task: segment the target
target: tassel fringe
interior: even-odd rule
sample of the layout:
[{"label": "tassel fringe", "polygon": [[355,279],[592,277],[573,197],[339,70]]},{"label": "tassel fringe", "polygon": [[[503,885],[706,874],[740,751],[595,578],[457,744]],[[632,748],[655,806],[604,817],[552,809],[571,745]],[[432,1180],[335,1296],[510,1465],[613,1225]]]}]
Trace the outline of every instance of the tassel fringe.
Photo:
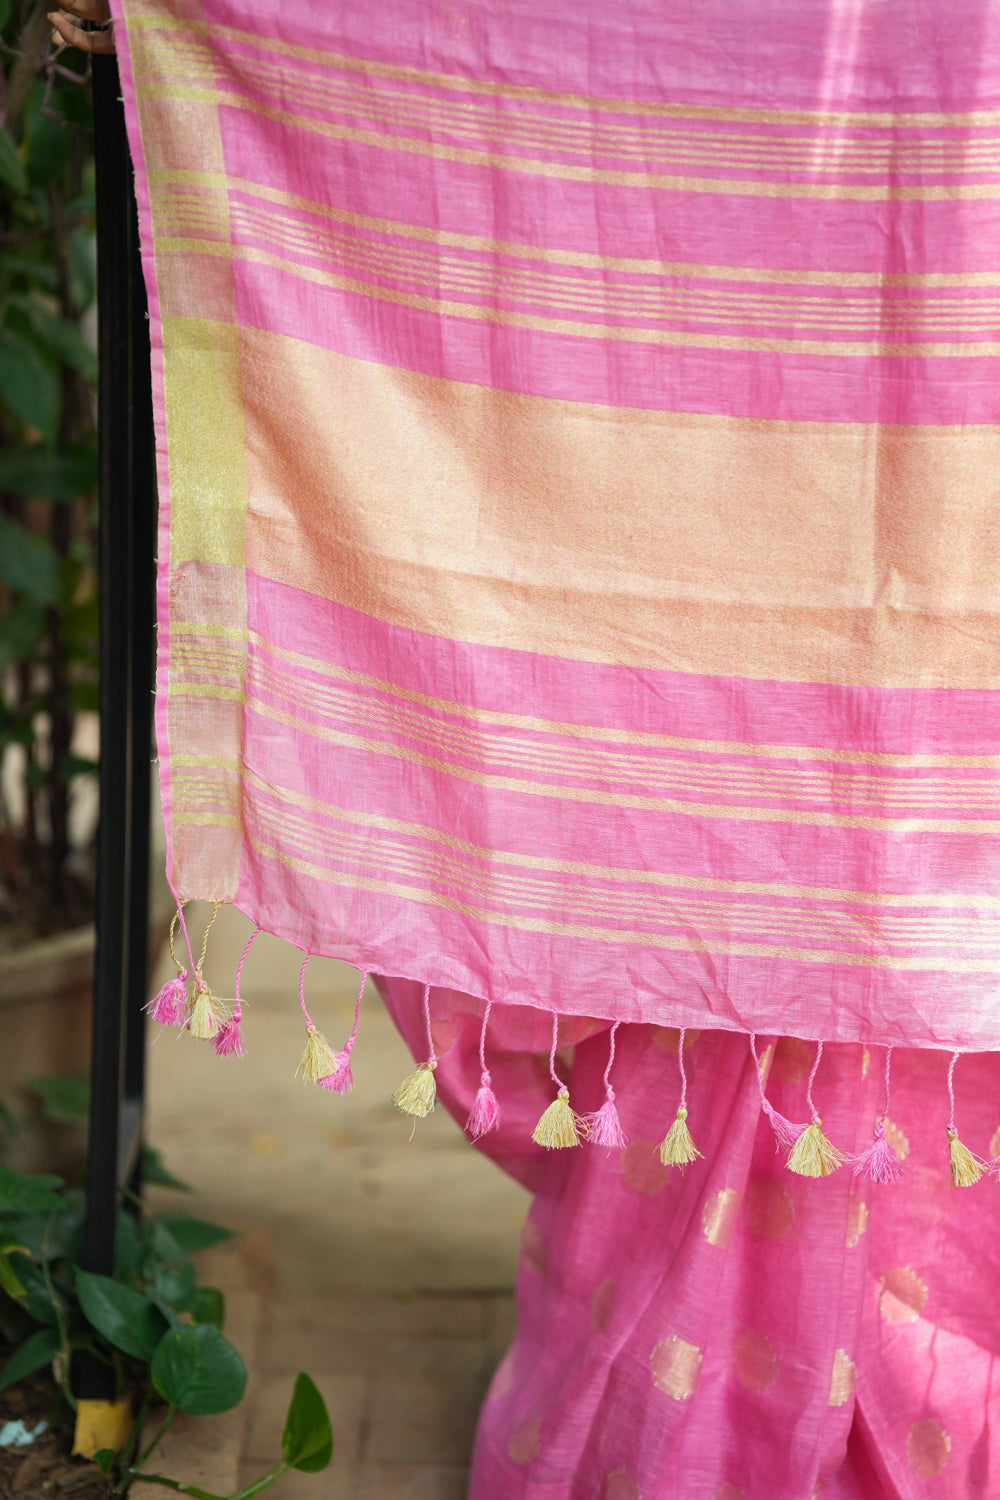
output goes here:
[{"label": "tassel fringe", "polygon": [[968,1187],[979,1181],[987,1169],[987,1164],[968,1149],[959,1139],[955,1131],[950,1126],[947,1130],[949,1146],[951,1181],[955,1187]]},{"label": "tassel fringe", "polygon": [[610,1150],[622,1150],[628,1143],[622,1127],[614,1098],[608,1098],[605,1103],[598,1111],[584,1116],[590,1142],[596,1146]]},{"label": "tassel fringe", "polygon": [[164,984],[154,998],[143,1008],[153,1021],[163,1026],[182,1026],[187,1022],[188,1016],[187,994],[188,970],[182,969],[178,974]]},{"label": "tassel fringe", "polygon": [[436,1088],[434,1072],[438,1064],[435,1059],[419,1066],[415,1072],[406,1078],[392,1097],[392,1102],[403,1112],[417,1118],[425,1118],[433,1111],[436,1101]]},{"label": "tassel fringe", "polygon": [[350,1053],[345,1050],[335,1055],[336,1066],[334,1071],[319,1080],[319,1086],[325,1090],[343,1094],[352,1092],[355,1085],[350,1060]]},{"label": "tassel fringe", "polygon": [[310,1025],[307,1029],[308,1033],[307,1042],[299,1063],[295,1077],[301,1075],[305,1084],[313,1083],[322,1084],[323,1080],[337,1071],[337,1057],[325,1037]]},{"label": "tassel fringe", "polygon": [[198,1040],[212,1040],[216,1037],[228,1018],[225,1010],[206,987],[199,982],[190,1010],[187,1024],[190,1034]]},{"label": "tassel fringe", "polygon": [[824,1134],[821,1127],[822,1122],[817,1118],[802,1132],[792,1147],[786,1163],[787,1169],[799,1175],[811,1177],[826,1177],[843,1165],[846,1159],[844,1155],[836,1149]]},{"label": "tassel fringe", "polygon": [[797,1124],[790,1121],[773,1108],[765,1098],[762,1106],[767,1116],[779,1148],[791,1150],[796,1142],[807,1128],[806,1124]]},{"label": "tassel fringe", "polygon": [[678,1108],[675,1119],[660,1147],[660,1160],[664,1166],[684,1166],[700,1158],[702,1154],[695,1146],[686,1122],[688,1111],[683,1105]]},{"label": "tassel fringe", "polygon": [[231,1018],[224,1023],[218,1033],[215,1040],[215,1053],[221,1057],[232,1056],[240,1060],[247,1056],[247,1049],[241,1030],[241,1013],[238,1006]]},{"label": "tassel fringe", "polygon": [[568,1090],[563,1085],[554,1101],[546,1108],[535,1129],[532,1138],[537,1144],[552,1149],[568,1148],[578,1146],[588,1133],[587,1122],[570,1107]]},{"label": "tassel fringe", "polygon": [[860,1176],[873,1183],[883,1185],[891,1185],[897,1183],[903,1175],[903,1168],[901,1159],[886,1137],[885,1120],[879,1120],[874,1127],[874,1143],[868,1149],[853,1160],[853,1171],[856,1176]]},{"label": "tassel fringe", "polygon": [[473,1142],[499,1127],[499,1107],[488,1074],[484,1074],[484,1079],[475,1096],[465,1128]]}]

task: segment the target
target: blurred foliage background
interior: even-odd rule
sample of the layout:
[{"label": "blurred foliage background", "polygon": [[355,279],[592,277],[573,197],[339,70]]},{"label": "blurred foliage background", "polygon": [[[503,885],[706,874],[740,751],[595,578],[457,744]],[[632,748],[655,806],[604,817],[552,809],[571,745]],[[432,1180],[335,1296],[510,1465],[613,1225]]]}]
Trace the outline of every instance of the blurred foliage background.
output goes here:
[{"label": "blurred foliage background", "polygon": [[95,311],[96,274],[92,108],[88,61],[81,53],[55,46],[43,4],[0,0],[0,571],[0,949],[89,920],[92,908],[93,827],[81,833],[72,812],[85,778],[93,777],[97,762],[81,752],[81,724],[97,709],[96,486],[97,481]]}]

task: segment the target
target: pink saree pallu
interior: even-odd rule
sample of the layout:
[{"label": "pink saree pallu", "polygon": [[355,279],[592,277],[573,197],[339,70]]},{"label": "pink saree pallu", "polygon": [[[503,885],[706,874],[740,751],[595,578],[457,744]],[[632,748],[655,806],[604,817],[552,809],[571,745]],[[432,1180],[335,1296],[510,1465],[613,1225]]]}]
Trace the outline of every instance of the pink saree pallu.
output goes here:
[{"label": "pink saree pallu", "polygon": [[418,1062],[394,1098],[417,1118],[440,1096],[485,1151],[536,1190],[519,1277],[520,1329],[483,1412],[471,1484],[472,1500],[785,1500],[1000,1496],[997,1274],[1000,1238],[1000,879],[1000,12],[983,0],[755,0],[551,0],[334,0],[115,0],[149,294],[160,486],[158,735],[179,974],[150,1004],[153,1016],[238,1057],[245,1050],[239,969],[228,1001],[212,994],[187,929],[185,902],[231,903],[302,951],[303,1078],[344,1094],[365,1026],[328,1038],[307,969],[312,953],[345,959],[378,982]]}]

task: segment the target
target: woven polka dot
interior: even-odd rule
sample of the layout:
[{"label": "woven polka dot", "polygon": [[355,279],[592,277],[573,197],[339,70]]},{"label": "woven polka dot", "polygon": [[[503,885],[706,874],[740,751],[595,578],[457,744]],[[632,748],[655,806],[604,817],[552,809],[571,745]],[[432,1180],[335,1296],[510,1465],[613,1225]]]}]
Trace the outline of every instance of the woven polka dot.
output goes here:
[{"label": "woven polka dot", "polygon": [[928,1480],[937,1476],[947,1462],[951,1449],[950,1437],[936,1420],[928,1418],[915,1422],[910,1429],[906,1443],[907,1460],[914,1474],[921,1480]]},{"label": "woven polka dot", "polygon": [[594,1332],[601,1332],[606,1325],[613,1307],[615,1294],[615,1283],[612,1278],[606,1277],[598,1284],[594,1291],[591,1302],[591,1321]]},{"label": "woven polka dot", "polygon": [[745,1201],[747,1218],[754,1232],[763,1238],[777,1240],[788,1233],[794,1223],[794,1208],[788,1192],[784,1187],[768,1179],[760,1179],[751,1185],[747,1192]]},{"label": "woven polka dot", "polygon": [[906,1135],[894,1122],[887,1118],[885,1122],[885,1133],[886,1139],[902,1160],[908,1156],[910,1149],[910,1144]]},{"label": "woven polka dot", "polygon": [[879,1296],[879,1309],[884,1320],[892,1326],[901,1326],[917,1320],[928,1298],[929,1291],[925,1282],[907,1265],[890,1269],[882,1278]]},{"label": "woven polka dot", "polygon": [[844,1405],[854,1393],[857,1377],[856,1366],[844,1350],[837,1348],[834,1356],[828,1404],[832,1407],[838,1407]]},{"label": "woven polka dot", "polygon": [[603,1500],[642,1500],[638,1486],[626,1468],[619,1468],[609,1475],[606,1481]]},{"label": "woven polka dot", "polygon": [[795,1082],[804,1077],[810,1071],[815,1055],[816,1048],[796,1038],[784,1037],[777,1043],[770,1075],[772,1081],[784,1084]]},{"label": "woven polka dot", "polygon": [[700,1378],[702,1359],[700,1348],[674,1335],[656,1345],[650,1357],[650,1364],[653,1380],[657,1388],[675,1400],[687,1400],[694,1394]]},{"label": "woven polka dot", "polygon": [[620,1168],[626,1185],[633,1190],[648,1196],[653,1196],[665,1186],[671,1169],[660,1163],[658,1143],[642,1139],[634,1139],[620,1154]]},{"label": "woven polka dot", "polygon": [[853,1248],[857,1245],[867,1229],[869,1214],[868,1206],[864,1202],[856,1193],[849,1193],[846,1238],[846,1244],[848,1248]]},{"label": "woven polka dot", "polygon": [[739,1211],[742,1195],[736,1188],[726,1188],[707,1198],[702,1211],[702,1227],[704,1236],[708,1243],[719,1248],[726,1248],[731,1243]]},{"label": "woven polka dot", "polygon": [[532,1413],[517,1426],[512,1434],[508,1444],[508,1455],[513,1462],[519,1465],[524,1465],[532,1461],[538,1454],[540,1443],[539,1418],[537,1413]]},{"label": "woven polka dot", "polygon": [[524,1263],[541,1274],[547,1270],[547,1255],[545,1243],[540,1231],[531,1219],[527,1219],[522,1230],[520,1245],[520,1255]]},{"label": "woven polka dot", "polygon": [[760,1393],[774,1383],[778,1372],[777,1359],[769,1339],[757,1330],[747,1328],[737,1341],[734,1351],[734,1363],[738,1380],[745,1389]]}]

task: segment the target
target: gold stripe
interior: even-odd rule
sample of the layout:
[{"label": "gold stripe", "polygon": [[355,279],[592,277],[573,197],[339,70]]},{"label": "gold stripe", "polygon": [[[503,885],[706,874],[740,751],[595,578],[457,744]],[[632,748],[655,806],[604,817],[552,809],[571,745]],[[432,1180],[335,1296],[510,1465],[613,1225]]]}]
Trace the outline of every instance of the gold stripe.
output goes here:
[{"label": "gold stripe", "polygon": [[244,694],[241,690],[208,685],[192,687],[182,683],[172,688],[173,696],[188,696],[245,703],[263,716],[318,739],[345,748],[357,749],[438,771],[471,784],[570,801],[733,820],[789,823],[802,826],[842,827],[910,833],[920,832],[997,833],[1000,820],[860,817],[809,811],[715,805],[621,793],[597,793],[588,789],[483,773],[393,744],[316,725]]},{"label": "gold stripe", "polygon": [[400,65],[387,64],[279,40],[255,32],[170,16],[130,12],[126,19],[129,34],[141,31],[179,33],[242,43],[259,50],[321,64],[326,67],[467,93],[596,111],[656,117],[860,127],[986,126],[1000,124],[1000,111],[926,112],[791,110],[696,106],[627,100],[498,83]]},{"label": "gold stripe", "polygon": [[410,137],[334,124],[259,103],[221,87],[214,90],[152,84],[135,87],[137,101],[165,98],[175,101],[213,103],[317,135],[392,151],[533,176],[658,191],[832,201],[944,201],[991,200],[1000,197],[1000,184],[961,184],[910,186],[760,182],[729,178],[698,177],[579,166],[502,153],[439,144]]},{"label": "gold stripe", "polygon": [[379,285],[311,267],[252,247],[222,244],[207,240],[163,238],[155,243],[155,254],[201,254],[262,264],[288,272],[299,279],[365,296],[370,300],[505,326],[619,342],[777,353],[805,353],[842,357],[986,357],[1000,354],[1000,342],[916,343],[885,344],[872,342],[722,336],[561,319],[503,311],[478,305],[399,292]]},{"label": "gold stripe", "polygon": [[482,846],[426,825],[341,807],[269,782],[234,758],[181,753],[171,757],[172,770],[216,769],[236,773],[249,785],[285,802],[363,828],[387,831],[435,843],[489,863],[499,863],[560,875],[575,875],[676,889],[761,897],[772,896],[784,899],[809,899],[894,908],[935,907],[1000,912],[1000,897],[970,893],[890,894],[851,889],[770,882],[739,881],[596,864],[572,860],[558,860]]},{"label": "gold stripe", "polygon": [[194,170],[157,169],[148,173],[151,188],[174,183],[237,191],[350,226],[436,244],[575,267],[712,280],[725,280],[840,287],[963,287],[1000,285],[1000,273],[992,271],[959,273],[889,274],[882,272],[833,272],[721,266],[602,255],[545,247],[454,232],[337,209],[321,202],[259,184],[247,179]]},{"label": "gold stripe", "polygon": [[[399,702],[387,704],[312,682],[307,688],[268,662],[264,652],[248,667],[255,698],[264,685],[294,707],[331,716],[338,715],[434,743],[454,753],[512,763],[522,760],[555,774],[595,777],[712,787],[721,783],[734,792],[826,799],[851,796],[851,800],[905,805],[954,803],[961,807],[997,802],[1000,789],[995,776],[968,781],[929,776],[906,782],[890,775],[869,790],[856,785],[856,768],[813,770],[808,765],[783,764],[776,768],[727,764],[712,766],[699,761],[664,763],[661,755],[645,754],[640,746],[625,758],[606,749],[512,741],[506,736],[496,743],[485,739],[481,729],[452,724],[437,717],[411,712]],[[182,647],[175,655],[174,684],[185,683],[187,692],[196,694],[200,685],[211,685],[229,672],[217,653],[205,652],[204,678],[193,678],[190,670],[200,653]],[[243,663],[237,653],[232,654],[233,672],[242,677]],[[838,777],[847,781],[843,787],[830,786]],[[870,768],[878,776],[883,768]]]},{"label": "gold stripe", "polygon": [[[506,901],[532,904],[555,902],[558,907],[579,904],[588,909],[644,915],[664,927],[706,921],[719,927],[753,927],[756,936],[765,931],[794,933],[799,928],[808,927],[812,935],[857,944],[859,933],[884,945],[900,947],[980,947],[997,950],[997,929],[969,938],[967,913],[952,919],[915,919],[883,913],[842,910],[818,912],[813,908],[741,907],[717,902],[673,899],[665,904],[659,892],[611,891],[598,887],[581,890],[552,871],[548,884],[504,872],[491,863],[485,871],[448,859],[447,852],[435,853],[397,843],[381,841],[379,847],[387,871],[391,862],[394,872],[456,882],[468,890],[491,891]],[[297,838],[326,860],[359,858],[363,866],[371,862],[371,839],[363,830],[353,833],[321,828],[307,818],[290,815],[284,798],[276,808],[252,803],[254,815],[264,831],[275,834],[286,846]]]},{"label": "gold stripe", "polygon": [[613,308],[635,316],[644,311],[664,317],[671,313],[700,321],[717,321],[734,313],[759,322],[794,321],[798,326],[857,327],[866,323],[970,327],[983,323],[993,328],[1000,310],[1000,298],[963,299],[926,297],[916,304],[905,299],[886,300],[875,294],[859,298],[836,296],[825,302],[815,297],[796,297],[794,293],[707,292],[698,287],[611,285],[499,264],[441,259],[435,255],[404,251],[395,246],[330,233],[280,216],[251,211],[236,203],[228,215],[209,206],[183,204],[170,211],[156,210],[153,222],[161,238],[170,229],[219,229],[218,238],[228,240],[231,222],[292,249],[316,256],[334,251],[344,264],[372,268],[376,274],[428,277],[441,286],[465,286],[491,294],[499,291],[532,299],[546,297],[560,305],[585,309]]},{"label": "gold stripe", "polygon": [[801,760],[905,768],[964,768],[1000,771],[1000,756],[878,753],[793,745],[761,744],[692,738],[550,720],[532,716],[478,708],[408,689],[386,680],[275,645],[253,630],[211,622],[172,621],[169,628],[172,635],[219,637],[236,641],[249,640],[260,653],[331,678],[349,682],[471,722],[502,725],[547,734],[709,754],[739,755],[794,761]]},{"label": "gold stripe", "polygon": [[1000,973],[1000,962],[988,960],[951,960],[894,957],[884,954],[866,956],[833,950],[829,951],[764,944],[700,942],[681,935],[663,936],[656,933],[554,922],[526,916],[516,917],[479,907],[400,882],[376,880],[360,874],[344,875],[287,854],[261,841],[248,829],[245,837],[257,853],[277,863],[333,885],[395,896],[452,911],[489,925],[581,939],[660,948],[709,955],[769,957],[801,962],[844,964],[848,966],[910,972],[979,973]]}]

